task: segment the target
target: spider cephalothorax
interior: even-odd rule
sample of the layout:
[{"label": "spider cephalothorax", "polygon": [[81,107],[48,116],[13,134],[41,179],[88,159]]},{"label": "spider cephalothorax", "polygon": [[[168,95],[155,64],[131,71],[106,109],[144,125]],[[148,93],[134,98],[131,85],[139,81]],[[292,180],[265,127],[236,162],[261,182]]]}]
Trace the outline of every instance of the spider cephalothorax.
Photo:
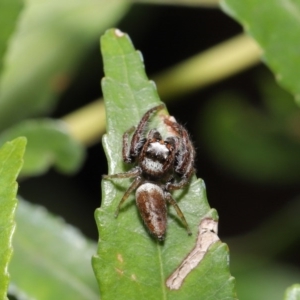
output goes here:
[{"label": "spider cephalothorax", "polygon": [[[136,202],[142,218],[149,230],[157,239],[163,240],[165,236],[167,224],[167,212],[166,201],[173,205],[178,215],[187,229],[188,233],[191,234],[190,230],[184,216],[176,202],[171,196],[170,191],[183,188],[188,184],[191,177],[194,172],[194,162],[195,152],[186,130],[171,117],[165,117],[164,122],[166,126],[171,130],[172,135],[163,140],[161,134],[155,129],[151,129],[145,137],[145,132],[149,119],[153,113],[164,108],[163,104],[150,109],[144,114],[137,127],[133,127],[126,131],[123,136],[123,146],[122,153],[124,162],[129,163],[135,163],[138,165],[127,172],[102,176],[106,179],[113,178],[135,178],[132,183],[123,196],[118,205],[115,215],[117,217],[122,204],[135,189],[136,191]],[[133,132],[131,140],[129,142],[129,135]]]}]

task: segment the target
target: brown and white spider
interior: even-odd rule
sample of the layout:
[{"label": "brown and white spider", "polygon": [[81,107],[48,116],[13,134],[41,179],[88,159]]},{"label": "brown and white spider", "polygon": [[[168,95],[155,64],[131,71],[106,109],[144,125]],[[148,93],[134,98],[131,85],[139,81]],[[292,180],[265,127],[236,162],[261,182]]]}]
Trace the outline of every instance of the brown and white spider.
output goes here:
[{"label": "brown and white spider", "polygon": [[[122,154],[124,162],[129,163],[135,163],[138,165],[127,172],[109,175],[103,175],[103,179],[120,178],[135,178],[132,183],[123,196],[118,205],[115,215],[117,218],[121,206],[133,191],[136,190],[136,202],[141,216],[150,233],[159,240],[164,240],[167,226],[167,209],[166,202],[169,202],[175,209],[177,213],[190,235],[191,231],[183,214],[176,202],[171,196],[170,191],[184,188],[188,184],[190,179],[194,172],[194,165],[195,151],[186,130],[171,117],[165,117],[164,121],[174,134],[163,140],[161,134],[155,129],[151,129],[145,138],[146,127],[152,114],[164,108],[163,103],[150,109],[144,114],[137,127],[133,127],[126,131],[123,136],[123,145]],[[134,131],[131,141],[129,141],[129,135]]]}]

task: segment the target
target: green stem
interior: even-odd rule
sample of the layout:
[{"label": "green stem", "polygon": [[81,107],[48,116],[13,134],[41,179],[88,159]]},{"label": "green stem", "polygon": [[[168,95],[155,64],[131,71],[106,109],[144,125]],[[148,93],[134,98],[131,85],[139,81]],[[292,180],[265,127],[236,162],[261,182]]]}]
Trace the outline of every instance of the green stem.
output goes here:
[{"label": "green stem", "polygon": [[238,73],[259,63],[262,52],[256,42],[246,35],[242,34],[228,40],[199,54],[192,57],[165,71],[153,79],[157,84],[159,93],[162,99],[172,98],[215,83]]},{"label": "green stem", "polygon": [[[173,67],[154,78],[157,85],[160,96],[164,101],[175,97],[209,85],[215,83],[240,72],[260,62],[261,50],[255,42],[249,37],[243,34],[233,38],[191,58]],[[64,117],[63,120],[66,122],[73,137],[86,145],[91,145],[97,143],[105,130],[105,112],[104,105],[102,100],[98,100]]]},{"label": "green stem", "polygon": [[99,99],[63,117],[62,119],[67,125],[69,129],[71,135],[77,140],[88,146],[97,143],[100,139],[105,130],[106,124],[105,110],[103,100]]}]

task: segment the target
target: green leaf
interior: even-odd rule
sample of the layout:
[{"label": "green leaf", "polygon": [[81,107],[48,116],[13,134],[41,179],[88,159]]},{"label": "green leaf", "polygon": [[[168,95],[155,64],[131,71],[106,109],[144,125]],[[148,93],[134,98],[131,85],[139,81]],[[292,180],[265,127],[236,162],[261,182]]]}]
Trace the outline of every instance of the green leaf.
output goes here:
[{"label": "green leaf", "polygon": [[96,249],[96,245],[83,236],[77,229],[67,224],[62,219],[52,215],[43,207],[31,204],[21,199],[20,198],[16,216],[17,226],[14,239],[14,255],[10,266],[10,270],[13,284],[11,290],[15,295],[17,291],[24,293],[31,299],[41,299],[45,300],[62,299],[66,300],[81,299],[99,299],[97,284],[92,269],[90,261],[92,255]]},{"label": "green leaf", "polygon": [[[234,279],[230,276],[228,264],[228,250],[226,245],[218,242],[212,246],[199,266],[190,273],[179,290],[169,290],[166,286],[165,281],[178,266],[194,247],[199,223],[205,217],[217,220],[217,215],[215,211],[211,210],[207,202],[204,181],[194,178],[187,189],[175,192],[174,195],[192,230],[192,236],[188,236],[184,227],[171,206],[169,210],[169,215],[167,235],[165,242],[159,242],[152,238],[143,225],[134,202],[134,195],[131,195],[121,210],[118,219],[114,218],[114,213],[121,198],[130,183],[126,180],[102,181],[102,205],[96,212],[96,220],[100,236],[97,254],[93,259],[93,265],[100,289],[101,299],[200,299],[235,299],[234,284]],[[122,136],[125,130],[137,124],[144,113],[149,109],[161,103],[154,84],[147,78],[142,61],[141,53],[135,50],[128,36],[117,30],[113,29],[108,31],[101,39],[101,47],[104,61],[105,75],[102,83],[107,115],[107,135],[104,136],[103,141],[109,164],[110,173],[118,173],[129,169],[121,161]],[[160,117],[156,115],[151,120],[151,127],[155,125],[163,133],[163,125]]]},{"label": "green leaf", "polygon": [[6,57],[4,70],[1,75],[0,88],[0,128],[6,127],[26,117],[47,112],[53,108],[58,96],[69,84],[78,65],[102,32],[117,21],[125,12],[130,3],[122,0],[107,1],[103,0],[67,0],[63,1],[57,0],[47,1],[32,0],[27,1],[18,24],[18,28],[11,41]]},{"label": "green leaf", "polygon": [[230,92],[223,93],[210,100],[203,112],[203,116],[199,122],[198,126],[202,131],[201,138],[204,138],[204,143],[206,150],[215,162],[239,176],[254,182],[264,182],[280,184],[287,184],[299,182],[300,170],[300,159],[299,155],[300,147],[296,134],[298,126],[295,122],[298,111],[298,108],[291,98],[290,94],[281,89],[275,82],[268,77],[257,75],[263,103],[265,103],[264,110],[260,110],[255,107],[250,105],[244,97],[238,94]]},{"label": "green leaf", "polygon": [[15,210],[17,203],[16,195],[17,191],[17,184],[16,179],[23,163],[23,156],[25,151],[26,139],[22,137],[5,144],[0,150],[0,299],[6,299],[7,289],[9,282],[8,264],[9,264],[12,254],[12,238],[15,227],[15,219],[14,221]]},{"label": "green leaf", "polygon": [[84,147],[80,144],[69,135],[66,125],[62,121],[47,119],[42,119],[40,120],[30,120],[24,121],[3,132],[0,136],[0,145],[5,142],[5,141],[21,135],[26,137],[28,141],[28,147],[27,147],[24,159],[24,165],[21,174],[24,176],[28,176],[39,175],[45,172],[53,165],[60,171],[66,173],[70,173],[76,171],[80,166],[84,158]]},{"label": "green leaf", "polygon": [[[282,300],[284,290],[293,282],[299,280],[300,273],[294,266],[285,264],[280,264],[273,262],[266,263],[265,259],[257,255],[250,257],[246,256],[241,251],[239,256],[237,256],[232,253],[232,259],[239,262],[239,270],[235,270],[234,265],[232,268],[238,280],[237,288],[239,297],[239,299],[248,300]],[[299,300],[300,298],[294,298]]]},{"label": "green leaf", "polygon": [[299,300],[300,298],[300,284],[295,284],[293,285],[287,289],[284,296],[284,300]]},{"label": "green leaf", "polygon": [[300,7],[300,0],[292,1],[280,0],[276,1],[270,0],[263,1],[257,0],[224,0],[221,2],[224,11],[242,24],[247,32],[257,41],[262,48],[264,53],[264,62],[271,68],[280,84],[289,91],[296,96],[296,100],[300,103],[300,86],[299,81],[300,73],[299,69],[300,61],[298,42],[300,33],[300,19],[299,15]]},{"label": "green leaf", "polygon": [[0,72],[2,68],[2,65],[3,57],[7,47],[9,38],[15,27],[17,18],[21,10],[23,5],[23,1],[19,0],[1,0],[0,3]]}]

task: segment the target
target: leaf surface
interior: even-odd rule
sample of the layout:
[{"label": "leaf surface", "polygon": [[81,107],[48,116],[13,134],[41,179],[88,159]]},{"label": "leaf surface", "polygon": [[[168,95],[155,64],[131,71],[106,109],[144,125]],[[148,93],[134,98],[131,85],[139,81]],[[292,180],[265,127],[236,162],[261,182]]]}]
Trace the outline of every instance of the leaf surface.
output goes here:
[{"label": "leaf surface", "polygon": [[[184,227],[172,207],[169,207],[169,215],[167,235],[164,242],[158,242],[149,235],[142,222],[134,202],[134,195],[131,195],[123,206],[117,219],[113,216],[119,201],[130,184],[130,180],[122,179],[111,182],[107,180],[102,182],[102,205],[96,212],[96,220],[99,232],[99,242],[97,255],[93,257],[93,265],[100,289],[101,299],[200,299],[210,299],[214,297],[218,299],[235,299],[234,281],[229,272],[228,259],[228,250],[225,244],[218,242],[213,245],[199,266],[190,273],[180,289],[176,291],[168,289],[165,284],[167,277],[178,267],[181,262],[194,247],[197,234],[197,229],[201,219],[206,216],[217,219],[217,215],[214,210],[210,210],[206,197],[205,186],[202,180],[194,178],[187,189],[178,191],[173,194],[186,218],[192,230],[192,236],[188,236]],[[148,80],[143,65],[141,53],[135,50],[128,36],[117,30],[113,29],[108,31],[101,39],[101,47],[104,61],[105,77],[102,82],[107,115],[107,134],[102,138],[109,164],[110,173],[123,172],[131,168],[122,164],[122,136],[125,130],[137,124],[144,113],[149,109],[161,103],[158,96],[154,83]],[[164,130],[159,112],[152,120],[149,128],[155,125],[163,134]]]},{"label": "leaf surface", "polygon": [[294,120],[298,118],[299,109],[293,100],[291,95],[278,86],[271,76],[259,73],[256,76],[260,99],[263,103],[263,110],[250,104],[246,97],[235,92],[224,92],[211,99],[206,107],[203,111],[203,117],[198,122],[198,128],[203,132],[199,138],[204,139],[204,143],[206,150],[215,162],[238,176],[254,182],[275,183],[278,185],[287,184],[294,184],[299,181],[300,171],[300,159],[299,157],[300,145],[295,135],[298,125],[294,125]]},{"label": "leaf surface", "polygon": [[16,214],[16,218],[17,226],[14,239],[14,255],[10,267],[12,281],[11,292],[17,296],[23,293],[30,299],[41,299],[45,300],[62,299],[66,300],[81,299],[90,300],[99,299],[98,289],[91,265],[91,257],[96,248],[95,244],[87,239],[75,228],[67,224],[61,219],[51,214],[43,207],[31,204],[20,198]]},{"label": "leaf surface", "polygon": [[6,143],[0,150],[0,299],[6,299],[7,290],[9,282],[8,264],[10,262],[13,250],[12,247],[12,238],[15,228],[15,211],[17,204],[16,194],[17,192],[17,184],[16,179],[23,163],[23,156],[25,151],[26,139],[22,137]]},{"label": "leaf surface", "polygon": [[223,0],[221,3],[224,11],[242,24],[247,32],[257,41],[264,51],[263,58],[266,64],[271,68],[280,84],[286,89],[296,96],[297,103],[300,103],[300,84],[298,79],[300,75],[299,67],[300,63],[299,49],[298,42],[300,34],[300,1],[284,0],[268,0],[264,1],[256,0]]},{"label": "leaf surface", "polygon": [[80,62],[103,31],[121,17],[129,6],[130,2],[119,0],[110,1],[102,0],[54,0],[48,1],[30,0],[25,2],[25,7],[18,22],[18,26],[12,38],[5,57],[4,66],[0,81],[0,128],[6,127],[29,116],[44,114],[53,108],[57,100],[58,95],[67,88]]},{"label": "leaf surface", "polygon": [[21,172],[22,176],[28,176],[39,175],[45,172],[54,165],[60,172],[69,173],[76,171],[82,163],[84,156],[84,150],[83,146],[73,139],[69,134],[66,125],[62,122],[58,120],[44,119],[38,120],[29,120],[23,121],[3,132],[0,136],[0,145],[6,141],[21,135],[26,137],[28,141],[28,145],[26,151],[24,159],[24,165]]},{"label": "leaf surface", "polygon": [[21,0],[1,0],[0,3],[0,72],[1,70],[5,52],[8,45],[9,39],[15,27],[17,18],[21,10],[23,5]]}]

